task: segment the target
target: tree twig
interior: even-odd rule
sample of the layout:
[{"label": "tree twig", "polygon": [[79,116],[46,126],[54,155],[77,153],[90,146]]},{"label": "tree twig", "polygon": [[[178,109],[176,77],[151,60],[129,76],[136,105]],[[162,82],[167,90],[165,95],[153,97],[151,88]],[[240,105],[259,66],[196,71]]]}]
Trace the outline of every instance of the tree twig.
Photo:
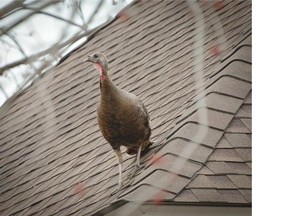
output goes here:
[{"label": "tree twig", "polygon": [[8,15],[12,12],[15,11],[23,6],[24,6],[24,1],[26,0],[20,0],[16,1],[13,1],[6,5],[2,8],[0,10],[0,18],[2,18]]},{"label": "tree twig", "polygon": [[[40,11],[36,10],[35,12],[39,14],[47,15],[48,16],[52,17],[56,19],[58,19],[65,22],[78,27],[82,29],[83,30],[85,29],[80,25],[71,21],[67,19],[65,19],[56,15],[52,14],[49,13],[44,11]],[[29,7],[25,7],[25,9],[33,10],[34,12],[34,9]]]},{"label": "tree twig", "polygon": [[49,48],[37,53],[30,56],[6,65],[0,68],[0,75],[2,75],[5,70],[9,69],[22,64],[29,63],[55,50],[55,49],[57,50],[62,48],[74,42],[75,42],[83,37],[84,37],[90,34],[94,31],[96,30],[92,29],[81,34],[78,33],[73,37],[60,44],[58,42],[54,44]]},{"label": "tree twig", "polygon": [[[2,28],[0,31],[0,35],[6,34],[9,31],[13,28],[21,23],[25,20],[29,18],[30,17],[36,13],[34,11],[22,17],[20,18],[22,19],[18,19],[13,23],[7,27],[6,28]],[[53,4],[60,3],[57,1],[38,1],[42,3],[44,3],[38,7],[37,10],[38,11],[40,11],[45,8]]]},{"label": "tree twig", "polygon": [[[81,34],[81,31],[76,33],[75,32],[75,36],[69,39],[68,39],[64,42],[59,44],[59,42],[54,43],[52,46],[45,50],[39,52],[28,57],[26,57],[17,61],[4,65],[6,66],[0,67],[0,74],[1,76],[4,72],[5,71],[11,68],[18,66],[18,65],[30,63],[43,56],[56,51],[54,50],[59,50],[66,46],[75,42],[83,37],[84,37],[90,34],[96,30],[94,29],[90,30],[89,30]],[[103,4],[104,2],[104,0],[102,0],[97,6],[93,14],[88,20],[87,23],[88,25],[92,20],[94,15],[97,14],[97,13]]]},{"label": "tree twig", "polygon": [[14,36],[9,32],[6,33],[6,34],[16,45],[21,53],[26,57],[28,56],[26,54],[22,47]]}]

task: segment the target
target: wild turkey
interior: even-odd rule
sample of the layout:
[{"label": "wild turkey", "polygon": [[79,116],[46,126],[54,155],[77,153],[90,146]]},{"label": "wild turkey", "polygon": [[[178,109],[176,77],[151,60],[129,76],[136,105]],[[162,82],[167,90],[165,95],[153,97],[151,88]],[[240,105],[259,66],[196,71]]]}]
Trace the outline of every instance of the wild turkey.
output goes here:
[{"label": "wild turkey", "polygon": [[108,61],[104,54],[98,52],[84,60],[84,62],[91,62],[98,71],[99,75],[100,88],[101,96],[100,103],[97,108],[97,114],[99,127],[104,137],[112,147],[116,154],[119,165],[119,189],[122,185],[122,166],[123,162],[122,158],[122,154],[120,150],[120,146],[124,146],[127,148],[126,153],[131,154],[129,155],[137,154],[136,167],[140,167],[140,158],[141,152],[147,149],[152,143],[150,140],[151,130],[149,124],[149,115],[146,108],[139,98],[133,94],[121,89],[115,85],[109,77],[108,72]]}]

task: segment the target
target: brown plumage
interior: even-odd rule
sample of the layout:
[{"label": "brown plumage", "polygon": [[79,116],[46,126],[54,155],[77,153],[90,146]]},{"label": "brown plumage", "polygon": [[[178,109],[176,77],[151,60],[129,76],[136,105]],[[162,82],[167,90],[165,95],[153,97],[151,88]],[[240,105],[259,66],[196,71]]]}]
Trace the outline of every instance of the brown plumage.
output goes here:
[{"label": "brown plumage", "polygon": [[140,99],[133,94],[121,89],[115,85],[109,77],[108,72],[108,62],[104,54],[100,53],[96,53],[92,56],[88,56],[83,62],[91,62],[98,71],[99,72],[101,97],[100,103],[97,109],[97,114],[99,127],[104,137],[112,147],[116,154],[119,165],[119,185],[121,188],[122,182],[122,155],[120,150],[120,146],[125,146],[128,154],[137,154],[136,166],[140,166],[140,158],[141,152],[149,147],[152,143],[150,140],[151,130],[149,124],[149,115],[144,105],[140,100]]}]

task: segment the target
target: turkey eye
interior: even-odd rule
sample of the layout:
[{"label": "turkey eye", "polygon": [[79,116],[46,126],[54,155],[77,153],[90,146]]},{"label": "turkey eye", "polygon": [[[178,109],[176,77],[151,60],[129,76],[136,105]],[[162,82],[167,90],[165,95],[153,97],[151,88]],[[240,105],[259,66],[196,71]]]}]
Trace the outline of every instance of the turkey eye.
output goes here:
[{"label": "turkey eye", "polygon": [[98,58],[100,56],[98,54],[94,54],[94,58]]}]

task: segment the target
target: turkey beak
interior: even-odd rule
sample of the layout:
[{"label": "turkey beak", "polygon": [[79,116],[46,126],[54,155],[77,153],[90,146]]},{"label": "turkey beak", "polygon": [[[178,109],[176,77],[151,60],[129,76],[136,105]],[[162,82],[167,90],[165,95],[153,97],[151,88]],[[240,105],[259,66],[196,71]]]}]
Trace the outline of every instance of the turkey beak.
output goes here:
[{"label": "turkey beak", "polygon": [[90,57],[89,55],[86,59],[85,58],[83,62],[93,62],[92,59],[91,55]]}]

